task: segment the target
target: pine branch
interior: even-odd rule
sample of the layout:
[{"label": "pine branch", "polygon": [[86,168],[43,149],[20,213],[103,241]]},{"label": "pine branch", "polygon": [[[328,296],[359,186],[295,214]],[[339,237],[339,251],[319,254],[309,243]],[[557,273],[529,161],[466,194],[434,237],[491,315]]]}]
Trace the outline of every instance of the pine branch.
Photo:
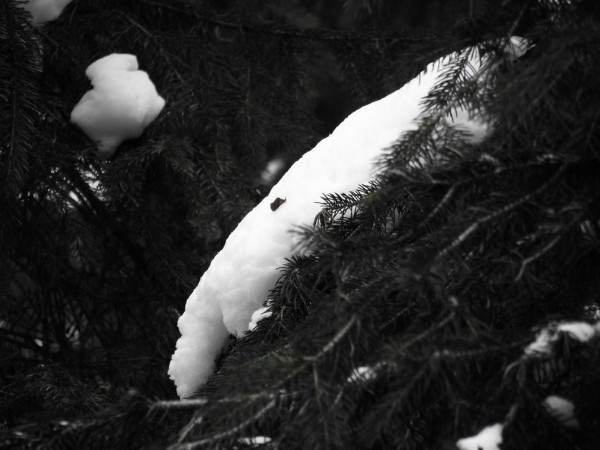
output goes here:
[{"label": "pine branch", "polygon": [[554,248],[563,238],[570,229],[577,224],[581,224],[581,216],[577,215],[569,224],[560,228],[553,239],[532,255],[527,257],[522,260],[521,266],[515,280],[517,282],[521,279],[528,265],[534,262],[543,256],[548,252]]},{"label": "pine branch", "polygon": [[[274,407],[276,403],[273,399],[267,405],[263,407],[248,419],[243,421],[239,424],[227,430],[213,435],[207,438],[174,446],[173,449],[190,450],[212,444],[224,438],[232,436],[248,427],[251,424],[259,420],[265,414]],[[183,433],[180,440],[184,440],[187,434]]]},{"label": "pine branch", "polygon": [[435,260],[443,259],[447,254],[455,249],[463,243],[474,232],[478,231],[479,227],[490,221],[494,220],[500,217],[507,215],[547,189],[558,180],[567,167],[566,163],[559,167],[549,180],[535,190],[508,204],[478,219],[468,227],[447,246],[437,253]]},{"label": "pine branch", "polygon": [[[289,26],[262,24],[238,23],[228,21],[202,12],[192,6],[190,11],[190,4],[185,7],[173,5],[172,3],[160,2],[153,0],[142,0],[142,2],[162,9],[166,9],[187,16],[191,15],[209,24],[233,30],[270,35],[277,37],[290,37],[313,41],[365,41],[370,42],[376,45],[380,45],[386,42],[397,44],[399,40],[407,42],[411,42],[415,40],[414,34],[410,33],[403,34],[399,33],[389,34],[378,32],[344,32],[336,30],[318,29],[295,29]],[[440,36],[436,33],[431,33],[430,37],[437,40]]]},{"label": "pine branch", "polygon": [[0,23],[0,50],[4,55],[0,64],[0,101],[8,103],[8,108],[2,108],[2,138],[0,142],[0,173],[8,190],[5,195],[11,192],[16,192],[23,183],[27,175],[28,167],[28,159],[35,140],[38,114],[36,107],[40,102],[37,86],[40,71],[39,66],[38,44],[33,35],[30,28],[25,25],[26,21],[24,12],[10,0],[3,0],[1,6],[3,19]]}]

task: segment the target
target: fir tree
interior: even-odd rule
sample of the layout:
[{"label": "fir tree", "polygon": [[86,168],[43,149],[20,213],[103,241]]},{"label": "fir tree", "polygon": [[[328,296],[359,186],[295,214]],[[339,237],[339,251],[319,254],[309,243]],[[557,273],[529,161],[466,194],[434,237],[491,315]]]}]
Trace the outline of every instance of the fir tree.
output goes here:
[{"label": "fir tree", "polygon": [[[503,449],[598,448],[598,398],[600,331],[598,320],[599,217],[598,96],[600,9],[593,0],[529,0],[477,5],[458,1],[445,29],[425,30],[425,25],[438,26],[433,14],[416,29],[398,32],[394,2],[348,1],[351,20],[332,22],[332,6],[316,9],[320,2],[294,2],[293,6],[314,5],[318,24],[346,26],[339,31],[307,26],[315,15],[292,16],[285,2],[95,1],[75,0],[58,19],[36,30],[15,0],[0,0],[0,178],[0,264],[1,410],[0,444],[36,448],[403,448],[456,448],[456,441],[502,423]],[[384,175],[350,194],[322,193],[327,217],[302,233],[311,256],[291,255],[270,295],[271,316],[260,321],[253,332],[233,342],[219,362],[217,373],[194,399],[176,402],[166,371],[183,302],[230,231],[265,193],[259,177],[267,161],[280,155],[290,164],[331,129],[316,119],[328,99],[322,88],[337,82],[353,97],[338,115],[396,89],[439,56],[472,46],[491,56],[494,70],[478,90],[464,74],[464,51],[429,98],[419,128],[398,141],[381,160]],[[89,87],[83,71],[92,61],[115,51],[135,54],[168,104],[139,139],[125,142],[108,162],[98,155],[92,142],[68,121],[71,109]],[[465,103],[487,114],[494,132],[475,146],[440,118]],[[529,41],[527,54],[516,60],[502,50],[515,33]],[[569,400],[575,412],[556,411],[557,398]],[[418,2],[440,12],[440,2]]]}]

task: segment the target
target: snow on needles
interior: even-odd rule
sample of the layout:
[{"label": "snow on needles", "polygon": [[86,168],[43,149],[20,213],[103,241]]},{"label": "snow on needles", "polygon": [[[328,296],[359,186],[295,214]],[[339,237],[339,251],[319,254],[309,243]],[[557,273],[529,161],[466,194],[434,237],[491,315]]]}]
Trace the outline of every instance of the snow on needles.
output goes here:
[{"label": "snow on needles", "polygon": [[252,315],[248,326],[248,330],[251,331],[255,329],[258,323],[259,322],[265,318],[269,317],[272,315],[272,311],[268,311],[268,307],[264,307],[257,309]]},{"label": "snow on needles", "polygon": [[44,23],[55,20],[60,16],[63,10],[72,0],[30,0],[26,2],[17,4],[20,6],[31,14],[32,18],[31,23],[36,27],[41,25]]},{"label": "snow on needles", "polygon": [[80,127],[90,138],[96,142],[99,152],[106,158],[111,157],[119,144],[125,140],[139,137],[147,126],[158,116],[165,104],[165,100],[158,95],[154,85],[146,72],[139,70],[136,56],[128,54],[120,54],[114,53],[96,61],[87,68],[86,75],[91,81],[93,88],[85,94],[74,108],[71,114],[71,122]]},{"label": "snow on needles", "polygon": [[[421,112],[421,102],[436,82],[450,60],[451,56],[430,64],[425,72],[395,92],[354,112],[326,138],[294,164],[271,190],[268,196],[246,216],[228,238],[223,249],[216,256],[187,301],[186,308],[178,323],[181,334],[169,367],[169,377],[175,381],[179,397],[189,397],[205,382],[215,369],[214,360],[221,350],[231,332],[239,337],[246,332],[253,313],[262,306],[280,274],[278,270],[290,255],[294,245],[294,238],[290,231],[298,226],[311,224],[321,209],[319,203],[324,193],[346,193],[373,179],[376,174],[375,160],[405,132],[416,128],[416,120]],[[459,109],[454,116],[446,119],[479,138],[485,137],[485,125]],[[481,61],[476,51],[470,51],[470,62],[475,72],[481,69]],[[271,203],[278,205],[272,210]]]},{"label": "snow on needles", "polygon": [[600,331],[600,321],[592,325],[586,322],[570,322],[552,323],[538,332],[536,336],[536,340],[527,346],[523,353],[527,357],[550,354],[554,345],[558,340],[561,333],[567,333],[571,338],[581,342],[586,342],[596,336]]}]

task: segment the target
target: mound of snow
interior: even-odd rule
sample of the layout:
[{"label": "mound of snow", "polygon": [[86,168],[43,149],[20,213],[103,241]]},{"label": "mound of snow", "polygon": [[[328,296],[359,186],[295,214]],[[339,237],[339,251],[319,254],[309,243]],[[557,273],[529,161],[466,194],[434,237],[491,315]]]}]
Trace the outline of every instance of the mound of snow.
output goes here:
[{"label": "mound of snow", "polygon": [[[405,132],[416,128],[416,120],[420,115],[422,101],[435,84],[453,56],[451,55],[429,65],[426,71],[397,91],[380,100],[365,106],[352,114],[326,138],[294,164],[271,190],[269,195],[246,216],[228,238],[223,249],[214,259],[187,301],[186,308],[178,323],[181,334],[169,367],[169,377],[175,381],[179,397],[189,397],[205,382],[215,369],[214,360],[225,344],[230,333],[240,336],[246,332],[254,312],[262,306],[279,276],[278,270],[293,251],[294,237],[289,231],[297,226],[310,225],[321,209],[319,203],[323,194],[348,192],[373,179],[376,174],[375,160]],[[466,111],[459,109],[445,119],[472,134],[471,142],[482,139],[486,136],[487,126]],[[470,61],[474,74],[481,70],[481,59],[472,51]]]},{"label": "mound of snow", "polygon": [[102,58],[91,64],[86,70],[86,75],[91,81],[93,88],[85,94],[74,108],[71,114],[71,122],[77,125],[93,140],[97,143],[98,150],[107,158],[113,154],[119,144],[125,140],[139,137],[147,126],[158,116],[165,104],[165,100],[159,96],[154,85],[146,72],[138,70],[137,58],[133,55],[115,53]]},{"label": "mound of snow", "polygon": [[[268,196],[246,216],[228,238],[223,249],[215,258],[188,299],[185,311],[178,321],[181,337],[178,341],[169,368],[169,376],[175,382],[179,397],[189,397],[205,382],[214,370],[214,360],[226,343],[230,333],[240,336],[247,331],[253,315],[266,301],[269,289],[273,287],[279,275],[278,269],[293,250],[296,238],[289,232],[296,227],[310,225],[321,209],[319,204],[324,193],[344,193],[354,190],[361,184],[367,183],[377,175],[374,161],[407,131],[416,129],[422,102],[457,55],[450,55],[428,65],[427,70],[395,92],[354,112],[326,138],[294,164],[271,190]],[[484,139],[489,132],[487,123],[471,111],[458,106],[443,119],[465,132],[469,142],[476,143]],[[469,49],[469,68],[471,76],[486,75],[487,66],[474,49]],[[521,41],[512,38],[506,49],[511,58],[519,56],[526,48]]]}]

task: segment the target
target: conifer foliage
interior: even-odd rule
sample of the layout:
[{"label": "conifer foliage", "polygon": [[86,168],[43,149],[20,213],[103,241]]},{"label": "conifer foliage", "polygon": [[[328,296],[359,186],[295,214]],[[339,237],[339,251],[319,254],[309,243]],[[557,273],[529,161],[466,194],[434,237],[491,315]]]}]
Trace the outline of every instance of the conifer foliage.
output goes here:
[{"label": "conifer foliage", "polygon": [[[453,2],[461,18],[434,32],[393,30],[392,2],[347,1],[348,11],[358,11],[354,29],[336,31],[307,26],[313,15],[290,17],[290,3],[297,11],[320,2],[241,2],[74,0],[59,19],[36,30],[16,0],[0,0],[0,298],[0,424],[0,446],[42,448],[259,448],[371,449],[470,448],[467,439],[492,426],[501,430],[502,449],[594,449],[600,446],[600,332],[597,294],[600,290],[600,160],[599,139],[600,7],[592,0],[538,0],[490,2],[475,8],[472,2]],[[302,232],[306,253],[291,255],[268,299],[270,314],[243,338],[233,341],[218,363],[217,373],[192,400],[177,401],[166,371],[184,301],[230,231],[266,191],[260,173],[273,156],[292,162],[328,131],[320,115],[328,98],[324,87],[339,83],[349,110],[396,89],[439,56],[458,50],[456,61],[426,101],[418,129],[405,134],[381,157],[382,176],[352,193],[323,193],[324,216]],[[69,122],[70,110],[90,87],[83,71],[95,59],[116,52],[134,54],[166,101],[165,109],[137,140],[124,142],[109,161],[96,154],[95,145]],[[469,104],[489,121],[492,132],[477,145],[443,120],[447,113]],[[466,47],[490,55],[491,69],[477,83],[465,76]],[[528,50],[518,59],[505,49],[512,35],[524,37]]]}]

